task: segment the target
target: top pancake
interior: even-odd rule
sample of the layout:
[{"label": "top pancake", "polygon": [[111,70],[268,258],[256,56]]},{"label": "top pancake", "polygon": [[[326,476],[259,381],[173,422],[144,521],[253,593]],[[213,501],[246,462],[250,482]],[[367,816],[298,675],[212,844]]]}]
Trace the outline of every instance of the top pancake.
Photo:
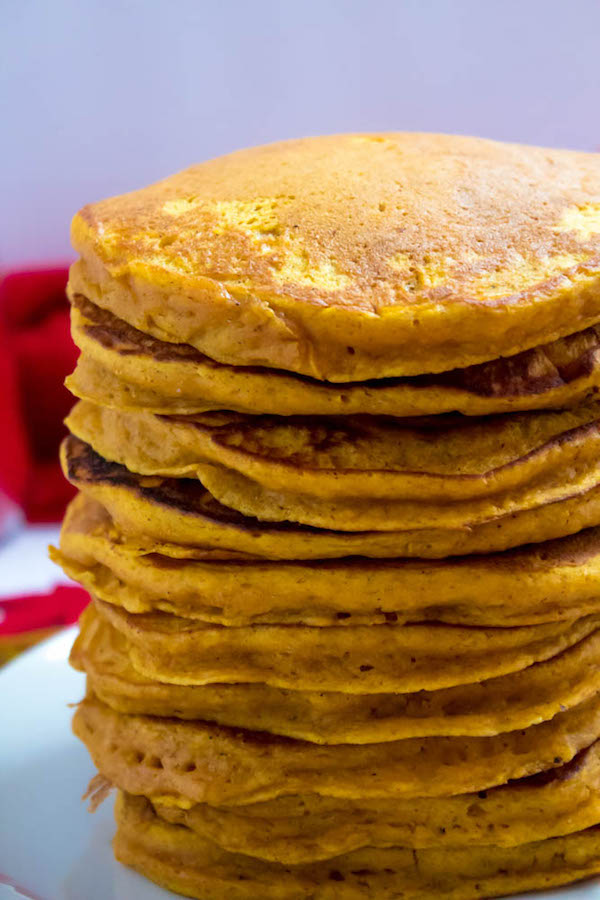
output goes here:
[{"label": "top pancake", "polygon": [[397,133],[384,135],[346,135],[297,140],[238,152],[191,168],[151,187],[85,207],[73,220],[72,240],[82,259],[72,268],[70,289],[161,340],[187,343],[221,363],[275,367],[325,380],[349,381],[440,372],[513,354],[582,329],[600,319],[600,155],[532,148],[463,137]]}]

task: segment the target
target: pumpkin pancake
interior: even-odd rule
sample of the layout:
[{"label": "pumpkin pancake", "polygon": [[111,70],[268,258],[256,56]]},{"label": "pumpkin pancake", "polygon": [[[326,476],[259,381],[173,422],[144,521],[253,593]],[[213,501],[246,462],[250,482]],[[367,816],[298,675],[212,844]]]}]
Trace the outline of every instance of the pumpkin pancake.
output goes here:
[{"label": "pumpkin pancake", "polygon": [[574,645],[600,628],[600,615],[579,620],[513,628],[495,629],[434,624],[327,627],[260,625],[224,628],[160,613],[131,614],[114,605],[95,600],[97,611],[125,636],[129,658],[136,671],[152,679],[182,685],[222,683],[262,683],[289,690],[337,691],[359,694],[434,690],[478,681],[518,671],[553,656]]},{"label": "pumpkin pancake", "polygon": [[404,847],[382,849],[368,848],[337,856],[329,860],[292,866],[256,860],[244,854],[228,852],[188,827],[169,823],[157,815],[150,802],[142,797],[120,794],[117,799],[116,812],[118,828],[114,844],[116,858],[166,888],[202,900],[208,897],[226,897],[230,900],[288,900],[338,900],[342,895],[349,900],[384,900],[401,897],[407,900],[429,900],[433,897],[445,897],[451,900],[475,900],[523,891],[553,887],[593,875],[600,870],[600,829],[594,827],[566,836],[510,847],[412,849]]},{"label": "pumpkin pancake", "polygon": [[566,764],[600,737],[600,694],[548,720],[525,729],[489,736],[422,737],[360,745],[356,744],[324,745],[204,722],[118,713],[89,693],[77,708],[73,721],[74,733],[84,742],[99,772],[119,788],[164,803],[188,808],[196,803],[236,806],[297,794],[312,794],[342,799],[387,799],[449,796],[480,791]]},{"label": "pumpkin pancake", "polygon": [[569,537],[494,555],[443,560],[371,560],[363,558],[293,562],[263,560],[226,551],[137,542],[119,531],[101,505],[80,494],[70,503],[61,531],[60,552],[51,547],[51,555],[67,574],[103,601],[114,603],[133,613],[160,611],[222,625],[278,624],[335,625],[349,626],[414,621],[440,621],[455,624],[508,627],[579,618],[600,611],[600,529],[587,529]]},{"label": "pumpkin pancake", "polygon": [[222,363],[274,367],[336,382],[437,372],[511,355],[580,330],[600,320],[600,161],[597,154],[528,147],[465,137],[425,134],[394,133],[308,138],[241,151],[193,167],[144,189],[87,206],[73,219],[72,242],[82,259],[71,268],[70,288],[161,340],[188,343]]},{"label": "pumpkin pancake", "polygon": [[81,494],[70,504],[54,559],[92,594],[70,657],[88,683],[72,722],[99,771],[97,784],[118,789],[115,856],[164,886],[204,900],[323,900],[385,898],[471,900],[567,883],[600,872],[600,156],[443,135],[390,133],[313,138],[254,148],[195,166],[147,188],[84,207],[73,219],[72,240],[80,257],[70,270],[72,337],[82,353],[68,385],[78,398],[60,454],[65,475]]},{"label": "pumpkin pancake", "polygon": [[71,651],[70,662],[76,668],[87,673],[89,687],[97,697],[118,712],[203,720],[291,737],[316,743],[369,743],[432,735],[490,735],[526,727],[543,721],[590,698],[598,689],[600,634],[598,630],[556,656],[516,673],[465,686],[401,694],[353,694],[279,689],[263,684],[215,684],[204,686],[173,685],[141,675],[130,663],[126,640],[112,625],[97,614],[92,604],[82,615],[80,633]]},{"label": "pumpkin pancake", "polygon": [[380,532],[373,531],[339,532],[284,522],[266,523],[243,515],[221,504],[196,480],[137,476],[119,464],[108,462],[85,443],[72,436],[63,441],[61,456],[65,476],[87,496],[103,505],[119,528],[128,534],[156,541],[239,551],[269,558],[302,559],[321,559],[359,555],[371,557],[413,557],[432,558],[503,550],[531,541],[541,542],[570,534],[600,522],[600,488],[596,486],[586,492],[573,489],[572,494],[563,500],[533,509],[496,518],[472,528],[428,528]]},{"label": "pumpkin pancake", "polygon": [[600,449],[600,402],[589,403],[574,410],[489,417],[482,419],[437,416],[416,421],[375,417],[289,418],[250,416],[215,412],[186,417],[123,412],[80,400],[65,421],[70,431],[107,459],[117,461],[138,474],[202,478],[203,466],[208,462],[229,468],[267,489],[327,500],[411,500],[444,503],[523,492],[530,485],[540,492],[549,490],[560,478],[573,480],[575,467],[592,468]]},{"label": "pumpkin pancake", "polygon": [[[219,413],[206,414],[191,421],[107,410],[81,401],[66,420],[70,431],[106,459],[118,462],[137,474],[171,477],[198,477],[211,494],[225,505],[265,521],[289,521],[341,530],[392,530],[405,528],[470,526],[514,512],[531,509],[571,496],[574,490],[588,490],[600,482],[600,404],[576,412],[546,413],[548,438],[538,450],[530,447],[536,436],[519,434],[519,423],[505,416],[502,429],[494,430],[494,423],[485,422],[475,428],[472,419],[451,429],[438,425],[420,433],[377,422],[361,424],[326,422],[318,428],[305,420],[280,423],[276,420],[237,423],[235,416]],[[233,453],[210,439],[222,427],[233,433]],[[522,431],[528,432],[535,414],[523,415]],[[560,421],[584,423],[559,432]],[[393,470],[394,462],[400,468],[403,460],[409,471]],[[246,451],[244,425],[250,432]],[[500,455],[500,467],[492,468]],[[476,462],[469,464],[471,452]]]},{"label": "pumpkin pancake", "polygon": [[220,365],[188,345],[168,343],[152,338],[77,295],[73,298],[71,318],[73,339],[83,353],[67,385],[76,396],[118,409],[143,410],[159,413],[194,413],[210,409],[229,409],[253,414],[300,415],[345,415],[366,414],[407,417],[454,412],[476,415],[562,407],[578,404],[597,392],[600,385],[600,329],[596,326],[517,355],[432,376],[372,380],[362,383],[331,384],[273,369]]},{"label": "pumpkin pancake", "polygon": [[154,802],[155,812],[166,821],[185,826],[230,852],[241,853],[264,860],[292,865],[324,859],[366,847],[404,846],[416,849],[489,845],[509,847],[527,843],[533,834],[540,840],[573,833],[600,823],[600,797],[598,791],[600,772],[600,745],[598,741],[583,750],[568,764],[486,791],[449,797],[410,799],[344,801],[313,794],[283,797],[276,800],[236,807],[213,807],[200,803],[188,809]]},{"label": "pumpkin pancake", "polygon": [[197,476],[212,496],[227,507],[264,522],[291,522],[344,532],[371,531],[408,531],[431,528],[447,529],[472,528],[515,515],[536,511],[571,498],[576,494],[588,493],[600,486],[600,456],[593,463],[582,459],[568,470],[569,479],[554,473],[547,479],[520,491],[463,501],[455,500],[450,502],[370,499],[352,499],[332,500],[264,488],[245,476],[225,467],[209,463],[198,463]]}]

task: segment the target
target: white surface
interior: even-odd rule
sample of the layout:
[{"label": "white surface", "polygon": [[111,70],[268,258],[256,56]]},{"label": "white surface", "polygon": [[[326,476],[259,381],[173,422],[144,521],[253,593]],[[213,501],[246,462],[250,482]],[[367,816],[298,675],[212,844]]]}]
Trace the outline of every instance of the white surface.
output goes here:
[{"label": "white surface", "polygon": [[[25,654],[0,672],[0,720],[2,731],[0,743],[0,900],[12,900],[23,897],[39,900],[165,900],[176,896],[160,889],[114,861],[110,846],[113,831],[112,802],[106,801],[93,816],[79,799],[95,771],[85,749],[70,732],[71,711],[66,704],[79,700],[83,692],[83,677],[69,668],[66,659],[76,628],[71,628]],[[531,896],[533,900],[556,898],[562,900],[600,900],[600,883],[596,882]]]},{"label": "white surface", "polygon": [[29,526],[17,531],[0,544],[0,596],[15,596],[20,594],[43,593],[52,589],[55,585],[70,582],[58,567],[48,559],[47,547],[50,543],[57,544],[59,534],[59,526]]},{"label": "white surface", "polygon": [[127,0],[8,0],[2,3],[0,105],[2,128],[0,179],[0,263],[70,256],[67,226],[79,206],[107,195],[135,189],[190,164],[244,146],[291,137],[343,131],[394,129],[459,132],[547,145],[592,149],[600,146],[600,125],[597,113],[600,88],[600,3],[596,0],[304,0],[218,0]]},{"label": "white surface", "polygon": [[175,896],[156,887],[114,861],[109,841],[114,830],[111,801],[106,801],[93,816],[79,799],[95,771],[85,749],[70,731],[71,709],[66,705],[80,699],[83,693],[83,677],[69,668],[66,660],[76,629],[71,628],[27,653],[0,671],[0,899],[7,900],[24,897],[36,900],[160,900]]}]

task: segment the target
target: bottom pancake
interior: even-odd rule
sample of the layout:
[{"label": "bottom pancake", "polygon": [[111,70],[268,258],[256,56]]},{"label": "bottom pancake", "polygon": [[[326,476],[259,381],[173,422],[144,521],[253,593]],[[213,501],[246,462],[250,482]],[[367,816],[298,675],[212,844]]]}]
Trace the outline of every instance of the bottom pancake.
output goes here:
[{"label": "bottom pancake", "polygon": [[118,828],[114,843],[115,857],[164,887],[201,900],[326,900],[377,898],[383,900],[402,897],[406,900],[427,900],[439,896],[457,900],[479,900],[519,891],[547,888],[587,877],[600,871],[600,828],[591,828],[571,835],[509,848],[446,848],[415,851],[407,848],[365,849],[335,857],[328,861],[292,866],[260,861],[244,855],[228,852],[185,826],[171,824],[158,817],[148,799],[126,795],[119,795],[116,810]]}]

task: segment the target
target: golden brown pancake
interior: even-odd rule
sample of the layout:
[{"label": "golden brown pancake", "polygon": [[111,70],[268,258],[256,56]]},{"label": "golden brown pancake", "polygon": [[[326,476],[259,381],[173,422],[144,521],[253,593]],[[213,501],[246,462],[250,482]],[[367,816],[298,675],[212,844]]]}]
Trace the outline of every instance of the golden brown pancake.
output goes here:
[{"label": "golden brown pancake", "polygon": [[346,801],[310,794],[282,797],[276,800],[236,807],[213,807],[200,803],[187,809],[156,802],[152,805],[161,819],[190,828],[202,837],[229,851],[288,865],[325,859],[366,847],[455,848],[466,846],[515,846],[528,843],[533,835],[539,840],[570,834],[598,824],[600,820],[600,799],[597,788],[600,771],[600,745],[596,742],[583,750],[568,764],[482,792],[437,798]]},{"label": "golden brown pancake", "polygon": [[451,529],[431,528],[381,532],[373,531],[342,532],[283,522],[264,522],[245,516],[221,504],[196,480],[137,476],[118,464],[106,461],[86,444],[71,436],[62,444],[61,457],[65,476],[88,497],[102,504],[121,531],[150,541],[233,550],[276,559],[322,559],[360,555],[370,557],[410,557],[433,558],[504,550],[528,542],[540,542],[571,534],[600,522],[600,488],[595,487],[585,493],[577,490],[563,501],[493,519],[476,527]]},{"label": "golden brown pancake", "polygon": [[133,613],[161,611],[223,625],[273,624],[340,625],[350,626],[413,621],[439,621],[455,624],[509,627],[578,618],[600,611],[600,530],[592,528],[562,539],[486,556],[453,558],[446,560],[373,560],[357,557],[338,560],[270,561],[225,551],[139,541],[124,536],[100,505],[80,494],[70,503],[61,531],[60,552],[51,547],[51,555],[67,574],[105,602],[114,603]]},{"label": "golden brown pancake", "polygon": [[547,491],[560,479],[573,481],[575,467],[591,469],[598,456],[600,443],[600,403],[593,402],[573,410],[480,418],[436,416],[415,421],[376,417],[290,418],[252,416],[213,412],[188,417],[156,415],[115,410],[80,400],[65,421],[71,433],[92,446],[101,456],[120,463],[138,474],[201,478],[206,462],[226,467],[267,489],[332,501],[388,500],[447,503],[523,493],[530,486]]},{"label": "golden brown pancake", "polygon": [[131,614],[114,605],[95,600],[96,610],[126,637],[129,658],[136,671],[151,678],[175,684],[262,683],[289,690],[339,691],[360,694],[432,690],[471,683],[517,671],[553,656],[574,645],[600,628],[600,615],[579,620],[513,628],[494,629],[435,624],[387,625],[318,628],[305,626],[256,625],[224,628],[161,613]]},{"label": "golden brown pancake", "polygon": [[70,288],[161,340],[189,343],[222,363],[275,367],[334,382],[437,372],[507,356],[574,332],[600,320],[600,161],[597,154],[527,147],[464,137],[424,134],[392,133],[375,135],[343,135],[297,140],[241,151],[193,167],[145,189],[87,206],[73,220],[72,241],[81,258],[71,271]]},{"label": "golden brown pancake", "polygon": [[301,415],[346,415],[367,414],[410,417],[457,411],[470,416],[572,406],[597,393],[600,382],[600,329],[596,326],[510,357],[440,374],[336,384],[316,380],[275,369],[221,365],[188,345],[157,341],[80,296],[73,297],[71,318],[73,339],[82,352],[75,371],[66,384],[76,396],[119,409],[188,414],[211,409],[229,409],[252,414]]},{"label": "golden brown pancake", "polygon": [[[508,514],[534,508],[569,497],[576,490],[589,490],[600,482],[600,405],[573,412],[522,415],[523,423],[507,416],[496,430],[493,421],[477,425],[471,420],[445,429],[441,423],[421,432],[376,420],[353,424],[328,420],[319,428],[309,421],[243,420],[225,413],[213,413],[187,420],[119,412],[81,401],[67,419],[68,429],[106,459],[118,462],[137,474],[171,477],[197,477],[218,501],[240,512],[267,521],[289,521],[339,530],[391,530],[434,526],[451,528],[475,525]],[[231,443],[214,442],[213,436],[227,428]],[[536,427],[531,418],[551,419]]]},{"label": "golden brown pancake", "polygon": [[68,384],[78,398],[60,455],[65,475],[81,492],[69,508],[54,559],[92,596],[70,657],[88,683],[72,723],[98,769],[99,796],[118,788],[115,856],[166,887],[203,900],[474,899],[567,883],[600,872],[600,399],[600,156],[443,135],[390,133],[312,138],[255,148],[203,163],[142,190],[84,207],[73,219],[72,238],[79,255],[69,277],[73,337],[82,354]]},{"label": "golden brown pancake", "polygon": [[198,463],[196,473],[211,496],[227,507],[263,522],[290,522],[344,532],[375,531],[383,532],[424,530],[430,528],[449,530],[454,529],[473,529],[508,517],[529,513],[535,515],[545,508],[569,500],[576,494],[588,494],[600,485],[600,461],[582,459],[563,473],[558,472],[524,489],[487,497],[447,502],[366,498],[333,500],[265,488],[240,473],[214,463]]},{"label": "golden brown pancake", "polygon": [[267,732],[317,743],[370,743],[433,735],[490,735],[531,726],[589,699],[598,689],[600,633],[596,631],[556,656],[515,673],[464,686],[401,694],[354,694],[280,689],[261,684],[173,685],[141,675],[131,664],[125,638],[89,605],[82,617],[80,633],[71,651],[70,662],[76,669],[87,672],[89,688],[98,698],[118,712],[210,721],[219,724]]},{"label": "golden brown pancake", "polygon": [[349,744],[323,745],[203,722],[118,713],[90,694],[79,704],[73,720],[74,733],[84,742],[100,774],[121,789],[185,808],[197,803],[238,806],[305,792],[343,799],[441,797],[480,791],[563,765],[600,738],[600,694],[535,726],[492,736],[423,737],[361,745]]},{"label": "golden brown pancake", "polygon": [[600,830],[594,827],[570,835],[508,848],[500,847],[431,849],[417,851],[400,847],[384,849],[366,848],[325,861],[294,866],[258,861],[246,855],[228,852],[185,826],[174,826],[158,816],[145,798],[120,793],[116,807],[118,829],[114,844],[116,858],[164,887],[201,900],[210,897],[226,897],[230,900],[285,900],[290,897],[300,900],[337,900],[342,895],[349,900],[389,900],[400,897],[410,900],[430,900],[433,896],[454,900],[475,900],[523,891],[547,888],[590,876],[600,870]]}]

